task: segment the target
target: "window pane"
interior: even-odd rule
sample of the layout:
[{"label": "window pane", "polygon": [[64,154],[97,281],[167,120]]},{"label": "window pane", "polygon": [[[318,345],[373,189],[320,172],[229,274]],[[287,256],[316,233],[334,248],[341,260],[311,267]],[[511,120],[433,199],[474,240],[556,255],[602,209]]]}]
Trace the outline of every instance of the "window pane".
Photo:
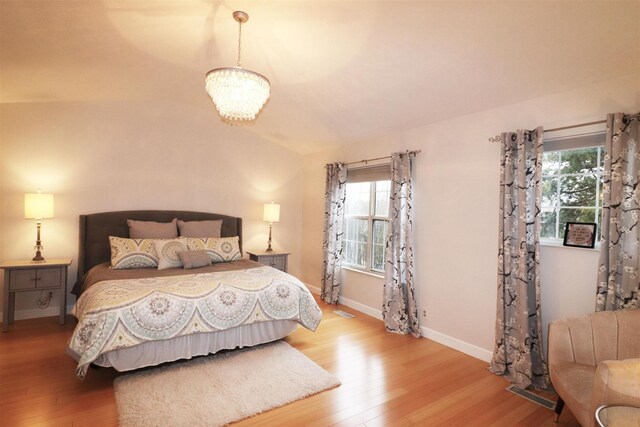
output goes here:
[{"label": "window pane", "polygon": [[373,233],[372,231],[373,239],[373,244],[380,244],[384,245],[385,243],[387,229],[388,221],[384,220],[373,220]]},{"label": "window pane", "polygon": [[385,246],[377,244],[372,244],[372,260],[371,269],[382,272],[384,271],[384,252]]},{"label": "window pane", "polygon": [[541,227],[541,237],[546,238],[557,238],[556,231],[556,224],[557,210],[547,210],[549,211],[542,210]]},{"label": "window pane", "polygon": [[560,212],[559,237],[563,238],[567,222],[595,222],[595,208],[561,208]]},{"label": "window pane", "polygon": [[390,185],[390,181],[377,181],[375,184],[375,203],[374,216],[380,216],[387,217],[389,209]]},{"label": "window pane", "polygon": [[545,175],[557,174],[559,170],[560,165],[559,164],[559,152],[555,151],[556,152],[547,152],[543,153],[542,173]]},{"label": "window pane", "polygon": [[345,230],[344,251],[343,258],[347,263],[357,265],[362,267],[366,267],[365,261],[366,259],[366,248],[368,237],[368,222],[366,219],[350,218],[346,218],[345,223]]},{"label": "window pane", "polygon": [[598,168],[597,161],[597,157],[598,147],[591,148],[586,148],[562,151],[561,154],[561,158],[560,173],[564,174],[596,172]]},{"label": "window pane", "polygon": [[388,225],[388,221],[384,220],[373,220],[373,225],[372,236],[373,240],[371,258],[371,270],[384,271],[384,253],[386,240],[386,236]]},{"label": "window pane", "polygon": [[369,214],[371,183],[367,182],[363,182],[361,183],[347,183],[346,192],[345,215],[367,215]]},{"label": "window pane", "polygon": [[578,206],[595,207],[595,203],[597,179],[594,175],[580,175],[576,176],[568,176],[561,178],[560,185],[561,185],[560,198],[560,203],[562,207],[569,206]]},{"label": "window pane", "polygon": [[542,196],[541,205],[543,209],[555,209],[557,206],[557,192],[558,178],[546,178],[542,177]]}]

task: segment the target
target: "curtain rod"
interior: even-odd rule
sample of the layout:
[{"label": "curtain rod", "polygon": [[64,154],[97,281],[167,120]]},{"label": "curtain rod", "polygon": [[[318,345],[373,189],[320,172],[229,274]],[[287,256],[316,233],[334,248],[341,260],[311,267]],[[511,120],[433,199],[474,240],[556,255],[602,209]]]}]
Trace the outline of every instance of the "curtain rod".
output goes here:
[{"label": "curtain rod", "polygon": [[[345,163],[346,166],[354,164],[363,163],[367,164],[368,162],[387,159],[391,159],[392,156],[385,156],[383,157],[375,158],[356,161]],[[411,154],[415,155],[421,152],[421,150],[412,150],[410,151],[408,150],[404,153],[408,155]]]},{"label": "curtain rod", "polygon": [[[366,164],[369,162],[387,159],[391,159],[391,156],[385,156],[376,158],[368,159],[367,159],[345,163],[343,164],[346,166],[360,163],[364,163]],[[408,150],[403,154],[409,154],[416,155],[422,151],[420,150]],[[325,167],[327,166],[326,164]]]},{"label": "curtain rod", "polygon": [[[606,123],[606,119],[602,120],[595,121],[582,123],[555,128],[542,130],[544,133],[549,132],[553,132],[570,129],[588,126],[593,125]],[[624,118],[629,119],[636,119],[640,118],[640,113],[632,115],[624,115]],[[500,135],[489,139],[490,142],[499,142],[501,139]]]}]

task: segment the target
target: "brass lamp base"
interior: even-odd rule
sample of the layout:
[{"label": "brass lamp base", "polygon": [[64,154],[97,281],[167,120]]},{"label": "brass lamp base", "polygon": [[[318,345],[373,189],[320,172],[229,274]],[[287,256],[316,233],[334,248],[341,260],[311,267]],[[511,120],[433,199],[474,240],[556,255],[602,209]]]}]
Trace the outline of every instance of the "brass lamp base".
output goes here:
[{"label": "brass lamp base", "polygon": [[37,221],[37,237],[36,244],[33,248],[37,251],[35,255],[32,259],[32,261],[37,262],[44,262],[45,258],[42,256],[41,252],[43,248],[40,238],[41,222]]},{"label": "brass lamp base", "polygon": [[273,250],[271,246],[272,238],[272,224],[274,223],[270,223],[269,232],[268,247],[266,250],[266,252],[273,252]]}]

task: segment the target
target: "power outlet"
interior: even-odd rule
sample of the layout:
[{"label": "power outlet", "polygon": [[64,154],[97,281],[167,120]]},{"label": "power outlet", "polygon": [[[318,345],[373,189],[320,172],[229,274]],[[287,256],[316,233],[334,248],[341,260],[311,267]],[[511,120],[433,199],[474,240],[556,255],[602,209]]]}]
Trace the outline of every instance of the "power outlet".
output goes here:
[{"label": "power outlet", "polygon": [[53,297],[54,292],[53,291],[49,291],[48,295],[49,299],[52,299]]},{"label": "power outlet", "polygon": [[423,310],[422,313],[422,317],[425,318],[427,317],[427,313],[426,310]]}]

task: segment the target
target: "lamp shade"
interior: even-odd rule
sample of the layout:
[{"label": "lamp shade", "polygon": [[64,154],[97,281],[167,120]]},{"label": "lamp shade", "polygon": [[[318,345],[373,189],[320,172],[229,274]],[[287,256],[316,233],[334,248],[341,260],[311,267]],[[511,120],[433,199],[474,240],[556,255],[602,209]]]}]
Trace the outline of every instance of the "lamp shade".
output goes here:
[{"label": "lamp shade", "polygon": [[53,218],[54,214],[54,199],[53,194],[35,193],[27,193],[25,196],[25,218],[30,219],[40,219]]},{"label": "lamp shade", "polygon": [[272,203],[264,204],[264,211],[263,220],[266,222],[271,222],[271,223],[279,221],[280,213],[280,205]]}]

